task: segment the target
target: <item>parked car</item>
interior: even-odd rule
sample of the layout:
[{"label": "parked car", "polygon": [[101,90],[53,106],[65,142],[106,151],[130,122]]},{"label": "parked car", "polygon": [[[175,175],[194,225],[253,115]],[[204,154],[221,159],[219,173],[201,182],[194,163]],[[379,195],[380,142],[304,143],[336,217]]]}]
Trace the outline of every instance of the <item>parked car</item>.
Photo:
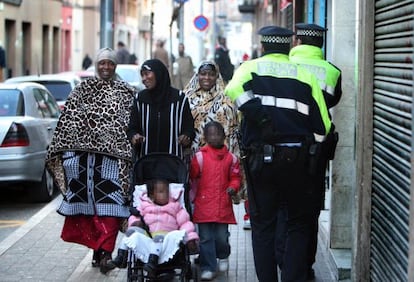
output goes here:
[{"label": "parked car", "polygon": [[[118,64],[116,68],[116,73],[120,78],[120,79],[124,80],[139,91],[145,88],[142,82],[140,71],[138,65],[132,64]],[[91,72],[95,72],[95,66],[91,66],[86,70]]]},{"label": "parked car", "polygon": [[81,71],[72,71],[62,72],[58,74],[65,75],[75,75],[79,77],[81,81],[86,80],[88,78],[94,77],[95,75],[95,73],[91,71],[83,70],[79,70]]},{"label": "parked car", "polygon": [[68,96],[74,87],[79,83],[80,83],[81,79],[78,75],[66,73],[67,74],[48,74],[36,75],[20,76],[7,79],[4,83],[29,82],[35,82],[44,85],[52,94],[55,98],[60,108],[62,109],[66,101]]},{"label": "parked car", "polygon": [[54,97],[43,85],[29,82],[21,83],[0,83],[0,186],[20,183],[24,184],[27,191],[32,200],[36,202],[46,202],[51,200],[54,192],[54,185],[52,177],[45,168],[45,158],[47,150],[52,138],[60,113],[59,107]]}]

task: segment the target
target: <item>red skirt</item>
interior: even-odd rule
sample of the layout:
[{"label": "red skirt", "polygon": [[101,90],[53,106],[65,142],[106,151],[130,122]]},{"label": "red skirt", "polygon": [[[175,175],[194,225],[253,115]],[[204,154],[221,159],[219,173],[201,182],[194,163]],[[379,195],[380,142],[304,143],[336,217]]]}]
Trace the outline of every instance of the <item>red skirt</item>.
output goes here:
[{"label": "red skirt", "polygon": [[99,217],[95,215],[93,216],[77,215],[75,216],[66,216],[61,235],[62,239],[67,242],[78,243],[94,250],[104,250],[110,252],[114,250],[117,237],[120,225],[120,219],[115,217]]}]

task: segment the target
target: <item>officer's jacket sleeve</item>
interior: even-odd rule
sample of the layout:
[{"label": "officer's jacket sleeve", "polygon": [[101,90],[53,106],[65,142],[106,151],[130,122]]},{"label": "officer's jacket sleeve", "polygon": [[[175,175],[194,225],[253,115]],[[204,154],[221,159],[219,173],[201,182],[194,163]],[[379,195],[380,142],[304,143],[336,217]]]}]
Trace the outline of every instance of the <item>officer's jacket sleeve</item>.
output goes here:
[{"label": "officer's jacket sleeve", "polygon": [[[321,118],[325,127],[325,136],[329,133],[331,125],[331,121],[329,115],[329,114],[325,100],[321,89],[319,85],[318,81],[314,75],[307,71],[306,70],[306,75],[310,77],[307,80],[311,86],[312,90],[312,96],[316,103],[318,107]],[[324,141],[322,140],[318,140],[320,138],[315,138],[319,141]]]},{"label": "officer's jacket sleeve", "polygon": [[341,81],[342,77],[340,73],[339,73],[334,90],[333,89],[333,94],[327,93],[326,94],[326,99],[328,108],[331,108],[337,105],[339,102],[342,96],[342,90]]},{"label": "officer's jacket sleeve", "polygon": [[248,61],[241,64],[234,74],[233,77],[225,89],[225,93],[242,113],[245,118],[255,122],[256,124],[261,125],[270,120],[259,99],[254,96],[252,89],[252,73],[256,72],[256,65],[250,61]]}]

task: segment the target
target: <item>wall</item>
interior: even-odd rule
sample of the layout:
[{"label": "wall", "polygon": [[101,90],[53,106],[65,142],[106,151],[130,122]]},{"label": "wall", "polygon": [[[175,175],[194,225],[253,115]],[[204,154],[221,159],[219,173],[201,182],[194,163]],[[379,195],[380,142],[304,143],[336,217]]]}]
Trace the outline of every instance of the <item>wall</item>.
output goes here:
[{"label": "wall", "polygon": [[350,249],[352,245],[352,206],[355,189],[355,143],[356,109],[355,105],[357,96],[356,89],[356,83],[354,75],[356,70],[355,29],[356,25],[355,10],[355,0],[336,0],[328,3],[331,22],[328,35],[331,39],[330,45],[327,46],[327,59],[331,61],[342,70],[342,86],[343,94],[340,102],[335,108],[332,114],[335,124],[340,135],[340,138],[336,152],[335,159],[332,163],[332,179],[330,229],[330,247],[334,249]]},{"label": "wall", "polygon": [[[6,50],[7,66],[13,76],[21,75],[29,73],[32,74],[40,72],[52,72],[53,68],[54,60],[59,61],[54,51],[60,48],[59,43],[60,39],[58,34],[56,34],[56,30],[60,28],[61,2],[48,0],[35,0],[31,1],[22,1],[21,7],[8,4],[3,5],[4,9],[0,11],[0,44],[4,44]],[[7,78],[7,70],[4,77]],[[48,53],[44,53],[46,49]]]}]

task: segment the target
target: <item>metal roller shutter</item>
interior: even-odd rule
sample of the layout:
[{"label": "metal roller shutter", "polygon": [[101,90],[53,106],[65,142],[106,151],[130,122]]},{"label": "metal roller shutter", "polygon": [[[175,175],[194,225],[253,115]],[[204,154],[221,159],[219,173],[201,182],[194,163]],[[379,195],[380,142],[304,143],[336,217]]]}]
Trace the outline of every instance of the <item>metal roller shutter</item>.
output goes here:
[{"label": "metal roller shutter", "polygon": [[409,220],[411,171],[412,132],[413,87],[413,74],[414,0],[381,0],[375,2],[375,39],[374,62],[374,136],[372,203],[371,241],[371,281],[408,281]]}]

